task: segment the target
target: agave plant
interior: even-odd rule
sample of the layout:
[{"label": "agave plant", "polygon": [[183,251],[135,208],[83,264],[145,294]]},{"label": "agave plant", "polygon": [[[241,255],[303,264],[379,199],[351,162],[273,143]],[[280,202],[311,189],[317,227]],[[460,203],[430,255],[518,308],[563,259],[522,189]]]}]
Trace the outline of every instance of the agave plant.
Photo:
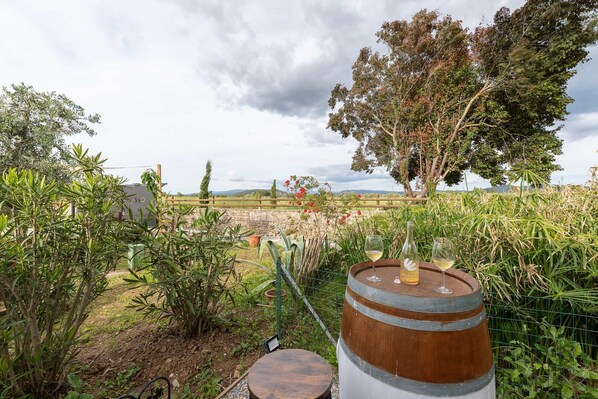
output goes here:
[{"label": "agave plant", "polygon": [[[283,230],[279,228],[282,240],[282,245],[279,251],[277,244],[272,240],[261,240],[258,251],[258,255],[261,260],[266,249],[271,257],[275,265],[279,262],[296,278],[302,262],[304,249],[305,245],[304,238],[301,236],[294,240],[289,236],[285,234]],[[249,264],[258,267],[269,273],[272,277],[252,289],[251,293],[258,293],[275,282],[274,278],[276,271],[274,268],[270,268],[258,263],[245,259],[237,258],[235,262]]]},{"label": "agave plant", "polygon": [[258,254],[261,259],[266,248],[268,250],[275,264],[279,262],[293,275],[297,276],[301,268],[303,254],[305,247],[305,242],[303,236],[299,236],[295,241],[283,231],[280,227],[279,230],[282,241],[281,251],[272,240],[264,240],[261,242]]}]

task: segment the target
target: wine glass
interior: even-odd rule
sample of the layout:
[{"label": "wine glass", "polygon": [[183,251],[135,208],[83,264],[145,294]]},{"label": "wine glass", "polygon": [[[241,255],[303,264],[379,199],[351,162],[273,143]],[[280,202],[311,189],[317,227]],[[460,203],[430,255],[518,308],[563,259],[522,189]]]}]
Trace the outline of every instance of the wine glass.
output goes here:
[{"label": "wine glass", "polygon": [[367,235],[365,242],[365,253],[368,258],[373,262],[372,269],[373,274],[367,277],[367,280],[373,282],[378,282],[383,280],[375,274],[375,262],[382,257],[384,246],[383,241],[381,236],[377,235]]},{"label": "wine glass", "polygon": [[453,291],[445,286],[445,271],[453,266],[456,259],[454,245],[448,238],[435,238],[434,241],[432,251],[432,261],[442,272],[442,281],[441,286],[435,289],[435,291],[444,294],[451,294]]}]

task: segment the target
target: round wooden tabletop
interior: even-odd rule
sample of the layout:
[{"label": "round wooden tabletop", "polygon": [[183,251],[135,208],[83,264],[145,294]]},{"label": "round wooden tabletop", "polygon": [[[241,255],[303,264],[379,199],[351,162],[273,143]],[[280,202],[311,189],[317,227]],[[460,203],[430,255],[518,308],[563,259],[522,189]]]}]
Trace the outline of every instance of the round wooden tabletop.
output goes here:
[{"label": "round wooden tabletop", "polygon": [[351,267],[351,274],[358,281],[366,285],[380,290],[413,297],[451,298],[469,295],[473,292],[480,289],[479,283],[473,278],[460,270],[450,269],[446,271],[446,286],[454,292],[450,294],[442,294],[433,290],[441,284],[441,272],[434,264],[420,261],[420,280],[418,285],[397,284],[398,281],[400,261],[396,259],[381,259],[375,263],[375,274],[382,278],[382,281],[373,283],[367,280],[367,277],[373,273],[372,269],[373,263],[370,261],[360,263]]},{"label": "round wooden tabletop", "polygon": [[332,369],[326,360],[314,353],[300,349],[286,349],[272,352],[259,359],[250,369],[248,375],[248,386],[251,399],[323,399],[329,397],[332,383]]}]

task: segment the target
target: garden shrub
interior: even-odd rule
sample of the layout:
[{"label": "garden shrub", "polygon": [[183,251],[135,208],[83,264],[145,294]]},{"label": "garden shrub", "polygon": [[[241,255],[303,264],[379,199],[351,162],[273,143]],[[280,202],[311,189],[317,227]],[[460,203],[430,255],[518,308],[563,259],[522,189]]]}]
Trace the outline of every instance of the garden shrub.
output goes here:
[{"label": "garden shrub", "polygon": [[598,372],[591,369],[595,366],[589,356],[583,352],[580,343],[569,339],[564,336],[564,328],[558,328],[542,323],[542,333],[533,348],[525,343],[518,341],[511,341],[507,346],[500,348],[499,367],[497,371],[497,389],[499,398],[538,398],[549,399],[598,398],[598,388],[592,386],[590,381],[598,382]]},{"label": "garden shrub", "polygon": [[[345,224],[351,216],[351,210],[358,206],[361,195],[347,193],[339,196],[335,196],[329,183],[321,183],[312,176],[303,176],[291,175],[289,179],[285,181],[284,185],[287,189],[292,203],[300,209],[302,222],[297,226],[304,240],[300,261],[297,266],[294,276],[300,286],[307,288],[314,284],[314,277],[317,273],[321,262],[322,252],[328,245],[328,241],[336,232],[340,226]],[[359,209],[356,214],[362,214]]]},{"label": "garden shrub", "polygon": [[159,202],[151,210],[161,222],[155,227],[139,224],[141,239],[146,248],[144,264],[141,268],[131,272],[133,277],[127,281],[145,286],[145,290],[133,299],[133,306],[146,314],[168,319],[179,327],[184,335],[192,337],[207,331],[222,320],[221,311],[226,301],[233,299],[232,292],[240,282],[240,278],[235,269],[235,254],[231,251],[248,233],[241,230],[241,226],[229,226],[225,212],[207,208],[199,210],[199,216],[195,221],[190,221],[195,209],[188,206],[167,207]]},{"label": "garden shrub", "polygon": [[[24,397],[47,398],[57,397],[72,363],[80,336],[79,331],[88,314],[88,306],[107,287],[106,274],[115,267],[123,252],[122,238],[127,228],[118,220],[116,211],[124,205],[124,195],[121,180],[104,174],[101,167],[103,160],[98,156],[90,156],[77,145],[71,154],[76,165],[73,183],[52,182],[32,171],[10,169],[3,174],[0,183],[0,300],[6,308],[6,314],[0,318],[0,397]],[[77,212],[71,216],[71,204]]]}]

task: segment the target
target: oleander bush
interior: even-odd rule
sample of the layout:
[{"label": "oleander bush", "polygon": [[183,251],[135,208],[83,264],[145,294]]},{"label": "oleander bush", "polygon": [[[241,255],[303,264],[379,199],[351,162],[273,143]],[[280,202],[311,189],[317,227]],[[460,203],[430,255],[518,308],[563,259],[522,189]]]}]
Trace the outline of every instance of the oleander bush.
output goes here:
[{"label": "oleander bush", "polygon": [[[71,154],[76,166],[71,183],[51,181],[32,171],[11,169],[5,171],[0,180],[0,300],[6,308],[6,314],[0,317],[0,397],[58,398],[73,360],[80,337],[80,328],[87,316],[89,304],[106,289],[106,274],[115,267],[123,252],[123,239],[127,228],[119,221],[115,211],[123,207],[125,195],[121,187],[122,181],[103,173],[101,156],[91,156],[78,145]],[[77,210],[71,216],[71,205]]]},{"label": "oleander bush", "polygon": [[[134,298],[132,306],[142,311],[145,315],[167,320],[177,326],[184,335],[194,337],[225,321],[223,313],[226,304],[233,300],[233,292],[240,284],[240,277],[235,268],[235,254],[233,250],[248,233],[242,230],[240,225],[230,226],[224,211],[219,211],[208,207],[199,209],[199,216],[194,221],[195,208],[183,205],[168,207],[158,201],[149,210],[160,222],[157,226],[151,227],[140,222],[135,226],[141,242],[145,247],[145,256],[142,266],[130,271],[133,276],[126,281],[144,286],[144,291]],[[143,179],[151,181],[153,176],[147,176]]]}]

